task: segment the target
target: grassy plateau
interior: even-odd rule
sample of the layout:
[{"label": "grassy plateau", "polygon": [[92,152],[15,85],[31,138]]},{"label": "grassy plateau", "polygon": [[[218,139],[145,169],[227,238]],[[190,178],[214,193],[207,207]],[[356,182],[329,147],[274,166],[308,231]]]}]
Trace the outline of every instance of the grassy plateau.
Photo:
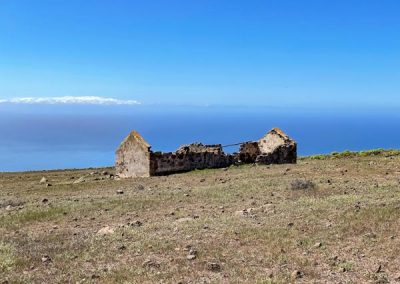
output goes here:
[{"label": "grassy plateau", "polygon": [[168,176],[119,180],[113,179],[113,168],[13,173],[0,173],[0,283],[394,283],[400,280],[400,156],[398,151],[375,150],[360,153],[348,152],[329,155],[300,158],[297,165],[253,165],[235,166],[225,169],[202,170]]}]

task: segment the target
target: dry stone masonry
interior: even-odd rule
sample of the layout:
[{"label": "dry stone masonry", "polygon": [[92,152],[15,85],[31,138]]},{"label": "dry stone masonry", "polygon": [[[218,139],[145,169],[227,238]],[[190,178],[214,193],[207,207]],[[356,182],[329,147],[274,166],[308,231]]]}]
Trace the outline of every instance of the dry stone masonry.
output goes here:
[{"label": "dry stone masonry", "polygon": [[297,144],[289,137],[278,128],[274,128],[258,141],[245,142],[240,145],[239,153],[229,154],[225,154],[221,144],[213,145],[204,145],[200,143],[196,143],[180,147],[176,152],[165,153],[152,151],[150,146],[136,131],[132,131],[124,140],[116,152],[116,173],[120,178],[142,177],[146,177],[158,175],[164,175],[189,171],[197,169],[216,168],[220,168],[227,167],[233,164],[249,163],[268,164],[273,164],[296,163],[297,159]]}]

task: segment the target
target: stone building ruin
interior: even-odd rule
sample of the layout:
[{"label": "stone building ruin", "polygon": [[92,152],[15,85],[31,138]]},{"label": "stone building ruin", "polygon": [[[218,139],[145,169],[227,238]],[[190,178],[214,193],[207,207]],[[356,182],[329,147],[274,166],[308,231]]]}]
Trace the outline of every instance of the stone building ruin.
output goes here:
[{"label": "stone building ruin", "polygon": [[275,164],[296,163],[297,159],[297,143],[284,133],[279,128],[274,128],[258,141],[254,141],[239,143],[240,148],[238,153],[226,154],[223,150],[224,146],[220,144],[212,145],[204,145],[200,143],[196,143],[182,146],[175,152],[164,153],[160,152],[153,152],[150,146],[137,131],[132,131],[124,140],[116,151],[116,173],[120,178],[145,177],[170,174],[189,171],[197,169],[216,168],[223,168],[235,164],[247,164],[251,163],[264,164]]}]

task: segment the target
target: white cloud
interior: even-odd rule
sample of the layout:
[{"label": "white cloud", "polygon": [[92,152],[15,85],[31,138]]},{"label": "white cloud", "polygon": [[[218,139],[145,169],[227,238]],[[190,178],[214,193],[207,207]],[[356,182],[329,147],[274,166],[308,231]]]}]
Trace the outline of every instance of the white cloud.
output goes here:
[{"label": "white cloud", "polygon": [[23,104],[80,104],[101,105],[137,105],[141,103],[135,100],[124,100],[112,98],[92,96],[64,96],[62,97],[28,97],[20,98],[0,99],[0,103]]}]

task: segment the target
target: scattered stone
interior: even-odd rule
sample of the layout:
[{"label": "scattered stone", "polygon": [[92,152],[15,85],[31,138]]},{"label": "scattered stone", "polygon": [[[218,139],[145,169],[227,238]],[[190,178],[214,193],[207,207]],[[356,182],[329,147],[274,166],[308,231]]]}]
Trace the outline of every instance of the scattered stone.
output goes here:
[{"label": "scattered stone", "polygon": [[140,221],[139,220],[132,222],[129,222],[127,225],[131,227],[140,227],[144,224]]},{"label": "scattered stone", "polygon": [[139,190],[145,190],[145,187],[141,184],[140,184],[136,186],[136,189]]},{"label": "scattered stone", "polygon": [[43,198],[45,199],[42,199],[42,203],[47,203],[49,200],[47,198]]},{"label": "scattered stone", "polygon": [[82,183],[86,181],[84,177],[80,177],[80,178],[74,181],[73,184],[77,184]]},{"label": "scattered stone", "polygon": [[160,265],[157,261],[150,259],[148,259],[144,261],[142,265],[143,267],[152,268],[159,268],[160,266]]},{"label": "scattered stone", "polygon": [[9,206],[6,206],[5,210],[7,211],[11,211],[12,210],[12,206],[11,205],[7,205]]},{"label": "scattered stone", "polygon": [[196,255],[192,255],[191,254],[187,255],[187,260],[191,260],[189,261],[194,260],[195,260],[197,256]]},{"label": "scattered stone", "polygon": [[301,272],[302,271],[296,270],[292,272],[292,278],[297,279],[303,278],[304,276],[305,275]]},{"label": "scattered stone", "polygon": [[219,263],[215,262],[208,262],[207,264],[207,268],[209,271],[216,272],[220,272],[221,270],[221,265]]},{"label": "scattered stone", "polygon": [[105,175],[109,175],[110,174],[106,171],[104,171],[103,170],[102,175],[107,176]]},{"label": "scattered stone", "polygon": [[97,235],[100,236],[110,235],[114,233],[114,229],[109,226],[105,226],[107,227],[104,227],[97,232]]},{"label": "scattered stone", "polygon": [[394,276],[394,280],[398,282],[400,281],[400,273],[398,273]]},{"label": "scattered stone", "polygon": [[119,195],[125,194],[124,193],[124,191],[120,189],[115,192]]},{"label": "scattered stone", "polygon": [[41,258],[42,263],[47,264],[51,263],[52,261],[53,260],[49,257],[51,256],[45,255]]},{"label": "scattered stone", "polygon": [[322,247],[322,243],[320,242],[318,242],[314,244],[314,248],[318,248]]},{"label": "scattered stone", "polygon": [[193,221],[194,219],[190,217],[184,217],[186,218],[181,218],[176,220],[175,222],[179,223],[183,223]]},{"label": "scattered stone", "polygon": [[53,185],[49,183],[48,184],[47,182],[46,187],[51,187]]},{"label": "scattered stone", "polygon": [[266,270],[266,274],[267,278],[272,279],[274,276],[274,274],[272,270]]},{"label": "scattered stone", "polygon": [[122,245],[118,247],[118,251],[119,250],[121,251],[126,250],[126,246],[124,245]]},{"label": "scattered stone", "polygon": [[45,184],[49,181],[44,177],[42,177],[41,181],[40,179],[40,184]]},{"label": "scattered stone", "polygon": [[189,255],[192,255],[197,256],[198,253],[197,250],[193,249],[195,248],[190,248],[189,253]]}]

